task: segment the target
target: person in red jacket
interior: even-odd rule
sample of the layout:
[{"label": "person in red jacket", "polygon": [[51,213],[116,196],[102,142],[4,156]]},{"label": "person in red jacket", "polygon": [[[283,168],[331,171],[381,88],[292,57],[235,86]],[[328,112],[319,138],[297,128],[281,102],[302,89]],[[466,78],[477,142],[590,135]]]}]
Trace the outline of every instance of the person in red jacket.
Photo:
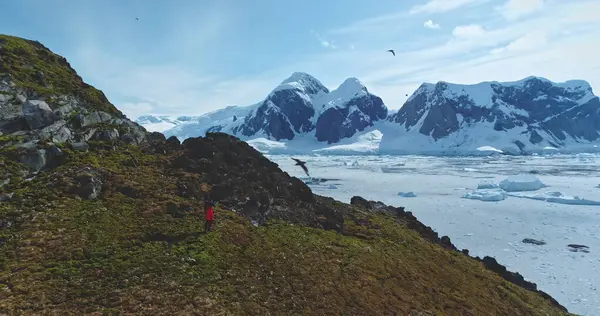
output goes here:
[{"label": "person in red jacket", "polygon": [[205,201],[205,228],[204,226],[205,230],[206,233],[211,231],[213,227],[215,218],[214,215],[214,209],[215,205],[214,202],[210,201]]}]

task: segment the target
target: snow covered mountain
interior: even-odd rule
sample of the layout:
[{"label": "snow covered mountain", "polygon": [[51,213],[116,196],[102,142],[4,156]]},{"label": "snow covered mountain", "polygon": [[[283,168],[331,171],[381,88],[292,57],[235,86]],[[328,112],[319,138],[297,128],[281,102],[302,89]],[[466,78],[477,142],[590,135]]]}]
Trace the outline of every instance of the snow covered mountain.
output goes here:
[{"label": "snow covered mountain", "polygon": [[232,106],[198,117],[194,121],[178,125],[164,132],[165,136],[175,136],[181,139],[193,136],[201,136],[210,131],[220,131],[232,134],[245,140],[256,139],[263,139],[273,142],[300,142],[311,147],[322,147],[328,144],[340,144],[361,132],[372,132],[369,128],[387,117],[388,111],[381,98],[370,93],[364,85],[356,78],[348,78],[336,89],[331,91],[315,78],[305,73],[296,72],[271,91],[264,100],[256,104],[244,107]]},{"label": "snow covered mountain", "polygon": [[141,125],[149,131],[154,132],[163,132],[181,124],[194,120],[198,119],[198,117],[190,116],[181,116],[177,117],[167,116],[149,115],[145,115],[137,118],[135,122]]},{"label": "snow covered mountain", "polygon": [[585,81],[573,80],[562,83],[556,83],[546,79],[532,76],[516,82],[484,82],[473,85],[463,85],[440,82],[435,84],[425,83],[418,88],[398,112],[388,117],[387,124],[383,124],[380,129],[384,133],[380,145],[380,153],[395,154],[470,154],[478,152],[502,151],[517,154],[540,152],[547,150],[574,151],[596,151],[600,142],[600,99],[593,94],[591,86]]}]

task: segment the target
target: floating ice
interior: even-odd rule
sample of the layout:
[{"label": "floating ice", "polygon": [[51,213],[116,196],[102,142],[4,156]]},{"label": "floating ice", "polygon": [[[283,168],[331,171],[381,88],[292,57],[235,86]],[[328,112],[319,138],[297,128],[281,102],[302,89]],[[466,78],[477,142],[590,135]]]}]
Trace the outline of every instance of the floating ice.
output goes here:
[{"label": "floating ice", "polygon": [[509,176],[508,178],[499,183],[499,187],[507,192],[533,191],[546,187],[536,176],[528,175],[523,174],[521,175]]},{"label": "floating ice", "polygon": [[504,191],[497,189],[478,189],[471,192],[464,194],[462,198],[485,201],[494,202],[501,201],[506,199],[507,195]]},{"label": "floating ice", "polygon": [[413,192],[400,192],[399,191],[398,196],[405,197],[416,197],[416,194]]},{"label": "floating ice", "polygon": [[553,191],[546,192],[537,194],[509,194],[509,196],[544,201],[552,203],[571,205],[586,205],[591,206],[600,205],[600,201],[589,200],[582,198],[578,196],[571,196],[563,195],[561,192]]},{"label": "floating ice", "polygon": [[477,189],[495,189],[499,188],[499,185],[490,181],[481,181],[483,182],[479,183]]}]

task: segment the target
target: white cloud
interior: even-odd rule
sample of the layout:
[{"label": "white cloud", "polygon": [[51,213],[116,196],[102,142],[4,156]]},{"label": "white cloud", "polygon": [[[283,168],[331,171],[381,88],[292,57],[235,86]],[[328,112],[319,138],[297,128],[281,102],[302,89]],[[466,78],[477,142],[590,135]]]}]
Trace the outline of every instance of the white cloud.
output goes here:
[{"label": "white cloud", "polygon": [[513,20],[521,18],[531,14],[538,11],[542,9],[544,5],[544,0],[508,0],[505,4],[496,8],[505,18],[509,20]]},{"label": "white cloud", "polygon": [[483,36],[486,32],[484,28],[480,25],[475,24],[471,24],[469,25],[464,25],[455,27],[452,33],[456,38],[465,39],[470,39],[477,38]]},{"label": "white cloud", "polygon": [[413,6],[410,10],[410,14],[425,13],[441,13],[446,12],[470,5],[479,4],[487,2],[489,0],[429,0],[428,2],[422,5]]},{"label": "white cloud", "polygon": [[490,52],[493,54],[506,53],[504,52],[512,53],[529,51],[543,48],[544,45],[547,44],[547,34],[543,31],[536,31],[527,34],[513,41],[504,47],[494,49]]},{"label": "white cloud", "polygon": [[[91,39],[73,61],[73,67],[82,72],[85,80],[110,93],[108,97],[130,117],[145,113],[152,113],[168,115],[200,114],[230,105],[248,105],[261,100],[292,71],[304,71],[314,75],[328,87],[335,88],[347,77],[356,76],[364,82],[371,91],[381,96],[389,108],[398,108],[421,82],[443,80],[460,83],[473,83],[485,80],[514,81],[533,74],[547,77],[552,80],[586,79],[600,91],[600,47],[597,43],[600,27],[600,16],[590,13],[600,11],[600,1],[577,0],[558,3],[555,7],[547,3],[543,14],[526,16],[509,24],[499,16],[492,5],[482,11],[476,20],[464,20],[464,16],[458,15],[454,23],[466,23],[455,27],[451,35],[439,31],[427,37],[411,30],[403,33],[390,26],[405,23],[423,32],[419,24],[423,17],[397,13],[356,22],[346,27],[333,30],[348,37],[335,36],[339,43],[331,42],[332,31],[322,33],[328,37],[318,36],[319,43],[326,47],[337,46],[351,49],[325,49],[314,55],[299,57],[297,62],[253,77],[224,78],[211,75],[201,67],[170,62],[160,65],[149,65],[141,60],[122,60],[96,46]],[[372,42],[374,37],[364,36],[364,29],[377,34],[379,42]],[[396,58],[384,51],[390,48],[396,48]],[[181,43],[192,39],[182,35],[177,41]],[[427,12],[442,12],[430,6]],[[568,36],[561,35],[568,30],[572,33]],[[470,5],[481,2],[471,0]]]},{"label": "white cloud", "polygon": [[314,31],[312,31],[310,32],[314,35],[321,45],[322,46],[326,48],[336,49],[337,47],[333,41],[325,39],[323,36],[318,33]]},{"label": "white cloud", "polygon": [[424,27],[432,29],[440,29],[440,25],[435,23],[431,20],[427,20],[424,24]]},{"label": "white cloud", "polygon": [[[318,57],[315,67],[306,70],[320,78],[321,74],[338,74],[334,78],[339,81],[348,73],[361,79],[371,91],[379,94],[390,108],[397,108],[406,100],[405,93],[409,94],[424,81],[434,82],[443,80],[460,83],[474,83],[486,80],[508,81],[521,79],[529,75],[545,76],[552,80],[585,79],[600,90],[600,76],[597,71],[600,66],[600,61],[597,57],[600,53],[600,47],[596,40],[600,35],[600,16],[588,12],[598,12],[600,2],[583,0],[576,2],[556,2],[555,6],[547,5],[543,15],[534,15],[509,24],[501,20],[493,20],[497,13],[493,9],[484,11],[478,18],[482,21],[493,21],[485,24],[470,24],[458,26],[453,30],[451,38],[442,41],[432,40],[428,37],[419,37],[414,40],[420,43],[416,49],[396,49],[396,59],[384,58],[380,50],[358,50],[351,52],[332,52]],[[570,38],[562,35],[565,30],[571,30]],[[423,47],[421,43],[430,43]],[[569,58],[568,62],[562,59]]]}]

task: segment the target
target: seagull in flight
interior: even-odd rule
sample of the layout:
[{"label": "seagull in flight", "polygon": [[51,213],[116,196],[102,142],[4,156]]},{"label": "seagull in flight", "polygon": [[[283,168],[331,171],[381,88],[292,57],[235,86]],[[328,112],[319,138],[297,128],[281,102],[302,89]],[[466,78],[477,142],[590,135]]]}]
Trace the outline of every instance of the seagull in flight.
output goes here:
[{"label": "seagull in flight", "polygon": [[391,50],[387,50],[387,52],[391,52],[395,57],[395,53],[393,49],[389,49]]},{"label": "seagull in flight", "polygon": [[307,163],[305,162],[295,158],[290,158],[292,159],[297,162],[296,163],[295,165],[297,165],[301,167],[310,178],[309,172],[305,164]]},{"label": "seagull in flight", "polygon": [[137,16],[136,19],[137,20],[139,21],[139,18]]}]

